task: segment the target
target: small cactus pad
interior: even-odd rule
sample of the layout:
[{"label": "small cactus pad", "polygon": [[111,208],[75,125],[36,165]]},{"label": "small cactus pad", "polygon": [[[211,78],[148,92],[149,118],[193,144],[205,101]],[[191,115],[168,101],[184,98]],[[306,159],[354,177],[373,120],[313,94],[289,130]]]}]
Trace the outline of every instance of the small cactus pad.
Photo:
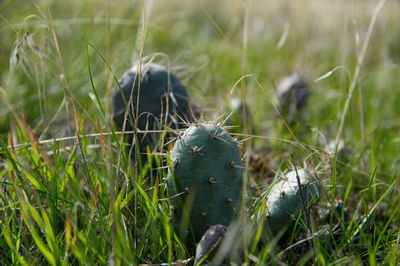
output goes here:
[{"label": "small cactus pad", "polygon": [[[137,128],[141,130],[152,130],[161,129],[163,124],[167,123],[172,128],[178,128],[178,124],[179,118],[175,115],[178,114],[181,118],[190,120],[187,89],[181,83],[177,76],[162,66],[154,63],[149,63],[141,65],[141,70],[139,73],[139,66],[134,66],[126,72],[123,75],[119,82],[120,88],[115,85],[112,97],[113,118],[117,128],[122,130],[126,108],[132,93],[132,102],[133,109],[129,108],[130,114],[128,114],[125,130],[131,132],[134,124],[130,122],[130,118],[135,119],[137,107],[139,116]],[[155,145],[158,139],[156,134],[138,134],[141,150],[142,150],[148,145]],[[131,144],[133,139],[130,134],[128,139]],[[138,91],[139,93],[139,102],[138,99]]]},{"label": "small cactus pad", "polygon": [[[172,221],[176,229],[180,232],[193,229],[194,237],[197,242],[206,230],[212,225],[219,224],[228,226],[238,210],[240,203],[242,189],[243,167],[239,150],[235,142],[231,137],[228,132],[217,125],[209,123],[210,124],[196,124],[189,127],[184,133],[178,137],[170,156],[172,164],[168,176],[167,181],[170,203],[174,210],[172,217]],[[185,224],[182,218],[188,215],[182,211],[184,207],[188,207],[190,222]]]},{"label": "small cactus pad", "polygon": [[211,261],[218,248],[219,247],[221,242],[224,238],[228,230],[226,226],[222,225],[214,225],[209,228],[202,237],[200,241],[197,245],[194,265],[202,264],[204,263],[205,265],[205,261],[202,261],[205,255],[206,257],[207,255],[207,261]]},{"label": "small cactus pad", "polygon": [[[264,240],[271,233],[275,233],[289,226],[297,217],[302,209],[302,200],[298,184],[295,170],[289,172],[279,181],[273,185],[267,197],[266,204],[263,236]],[[298,174],[304,199],[308,207],[310,202],[314,202],[319,195],[319,184],[316,178],[308,171],[304,169],[298,169]]]},{"label": "small cactus pad", "polygon": [[277,88],[277,92],[279,97],[280,103],[280,111],[287,115],[288,119],[291,120],[295,119],[297,117],[297,113],[304,108],[307,104],[310,92],[309,85],[305,78],[297,73],[295,73],[283,79],[279,84]]}]

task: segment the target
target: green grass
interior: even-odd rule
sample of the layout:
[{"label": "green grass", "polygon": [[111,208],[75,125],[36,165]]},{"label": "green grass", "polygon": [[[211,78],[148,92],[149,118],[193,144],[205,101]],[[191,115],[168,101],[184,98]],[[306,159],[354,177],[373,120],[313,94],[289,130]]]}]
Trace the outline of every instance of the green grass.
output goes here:
[{"label": "green grass", "polygon": [[[230,99],[239,98],[247,102],[252,119],[241,128],[232,130],[239,139],[247,162],[246,180],[250,207],[274,176],[251,167],[250,155],[258,154],[265,170],[283,171],[291,166],[291,155],[299,167],[304,165],[317,171],[323,187],[318,207],[323,212],[333,208],[334,200],[342,199],[343,208],[322,222],[314,215],[310,241],[306,241],[307,235],[301,218],[296,225],[301,229],[291,235],[289,242],[262,244],[249,233],[255,230],[247,221],[244,212],[232,230],[239,241],[225,241],[228,249],[245,249],[241,262],[250,264],[292,263],[339,264],[382,264],[395,265],[400,262],[400,192],[399,174],[400,134],[400,93],[398,89],[400,61],[399,2],[387,0],[379,12],[373,12],[380,1],[215,1],[203,0],[146,1],[120,1],[116,4],[102,0],[80,1],[5,1],[0,2],[0,200],[0,264],[157,264],[189,259],[194,254],[180,242],[169,221],[169,208],[165,186],[167,156],[149,152],[149,160],[143,165],[131,159],[112,123],[110,95],[115,82],[133,61],[154,56],[155,61],[172,67],[187,87],[192,101],[201,107],[205,120],[223,120],[231,113]],[[282,119],[277,117],[273,104],[276,97],[275,89],[280,79],[296,70],[310,78],[312,87],[310,100],[298,123],[285,126]],[[337,139],[344,139],[346,149],[344,157],[332,158],[323,152],[325,144]]]}]

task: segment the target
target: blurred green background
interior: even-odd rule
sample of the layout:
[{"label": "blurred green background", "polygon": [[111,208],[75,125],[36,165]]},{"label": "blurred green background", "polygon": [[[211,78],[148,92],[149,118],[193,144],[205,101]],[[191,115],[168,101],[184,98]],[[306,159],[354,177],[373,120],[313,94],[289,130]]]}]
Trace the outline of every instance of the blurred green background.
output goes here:
[{"label": "blurred green background", "polygon": [[[0,79],[2,102],[0,109],[0,130],[3,135],[10,130],[10,107],[18,112],[23,111],[32,124],[44,126],[54,115],[64,97],[64,85],[58,78],[63,76],[69,89],[91,116],[96,117],[98,113],[94,103],[88,95],[91,91],[85,47],[86,41],[92,43],[105,58],[118,78],[138,58],[140,47],[140,29],[142,8],[146,8],[144,55],[163,54],[157,60],[168,58],[173,69],[180,74],[190,91],[193,100],[207,109],[209,113],[223,113],[220,102],[226,103],[228,98],[240,95],[240,90],[229,93],[235,83],[245,74],[253,74],[262,85],[265,93],[261,93],[253,78],[247,78],[238,87],[246,87],[246,96],[252,107],[257,125],[269,120],[271,107],[266,96],[274,98],[274,88],[282,77],[294,71],[306,74],[315,79],[339,66],[332,76],[314,85],[309,114],[315,127],[324,127],[332,123],[335,129],[357,59],[357,52],[364,39],[370,17],[377,2],[373,1],[206,1],[146,1],[144,7],[140,1],[33,1],[12,0],[1,2]],[[398,25],[400,21],[398,1],[388,1],[379,16],[368,50],[361,77],[364,92],[365,126],[366,133],[370,133],[383,123],[387,126],[398,125],[398,87],[399,82],[400,34]],[[112,76],[98,54],[89,48],[90,65],[93,73],[94,83],[104,105],[109,106],[109,94],[113,84]],[[349,125],[358,123],[357,95],[355,95]],[[351,134],[359,134],[357,126],[352,127]]]}]

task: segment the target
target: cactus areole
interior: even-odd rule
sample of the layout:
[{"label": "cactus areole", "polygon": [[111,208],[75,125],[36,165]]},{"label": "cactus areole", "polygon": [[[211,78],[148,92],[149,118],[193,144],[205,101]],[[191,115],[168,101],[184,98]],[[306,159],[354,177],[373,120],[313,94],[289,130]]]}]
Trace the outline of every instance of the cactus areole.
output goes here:
[{"label": "cactus areole", "polygon": [[178,138],[170,155],[172,164],[167,179],[168,190],[172,213],[172,222],[179,233],[194,232],[194,238],[197,242],[210,226],[218,224],[228,226],[238,211],[241,197],[243,177],[243,167],[239,150],[236,144],[227,131],[214,124],[197,124],[190,127]]},{"label": "cactus areole", "polygon": [[[119,87],[115,85],[112,97],[113,118],[117,128],[121,130],[123,126],[126,108],[132,94],[132,104],[129,109],[125,130],[131,132],[135,126],[136,112],[138,113],[137,129],[141,130],[151,130],[162,129],[164,124],[168,124],[170,128],[178,128],[178,115],[183,119],[188,119],[190,111],[187,98],[188,98],[187,90],[181,83],[177,76],[162,66],[154,63],[142,64],[140,70],[138,65],[135,65],[123,74],[119,82]],[[142,151],[148,145],[156,145],[158,138],[156,133],[148,133],[146,134],[138,134],[139,145]],[[128,140],[132,143],[134,135],[130,134]]]}]

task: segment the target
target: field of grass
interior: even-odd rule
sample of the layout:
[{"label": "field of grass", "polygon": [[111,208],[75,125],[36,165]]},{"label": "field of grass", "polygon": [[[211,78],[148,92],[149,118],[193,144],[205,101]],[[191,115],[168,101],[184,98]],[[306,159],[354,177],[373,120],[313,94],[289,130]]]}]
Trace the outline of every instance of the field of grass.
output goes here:
[{"label": "field of grass", "polygon": [[[118,78],[134,62],[150,60],[172,68],[188,89],[190,101],[199,107],[206,121],[223,121],[231,112],[240,117],[241,109],[233,109],[232,100],[237,99],[248,106],[249,117],[231,129],[232,135],[238,138],[246,166],[244,179],[247,186],[240,218],[232,226],[236,235],[230,250],[240,250],[239,264],[374,264],[396,265],[400,263],[400,16],[400,2],[395,0],[311,1],[202,0],[68,1],[0,0],[0,265],[134,264],[193,263],[193,250],[179,240],[169,219],[170,209],[165,186],[167,154],[159,148],[149,152],[146,164],[130,159],[120,134],[113,125],[110,96]],[[297,167],[306,167],[316,172],[322,185],[321,196],[311,215],[311,233],[300,228],[284,243],[263,243],[249,233],[255,229],[246,219],[246,211],[262,193],[276,174],[292,167],[293,160]],[[288,117],[277,113],[277,86],[282,79],[296,71],[309,79],[311,92],[307,106],[288,124]],[[325,149],[328,143],[344,142],[344,150],[328,154]]]}]

